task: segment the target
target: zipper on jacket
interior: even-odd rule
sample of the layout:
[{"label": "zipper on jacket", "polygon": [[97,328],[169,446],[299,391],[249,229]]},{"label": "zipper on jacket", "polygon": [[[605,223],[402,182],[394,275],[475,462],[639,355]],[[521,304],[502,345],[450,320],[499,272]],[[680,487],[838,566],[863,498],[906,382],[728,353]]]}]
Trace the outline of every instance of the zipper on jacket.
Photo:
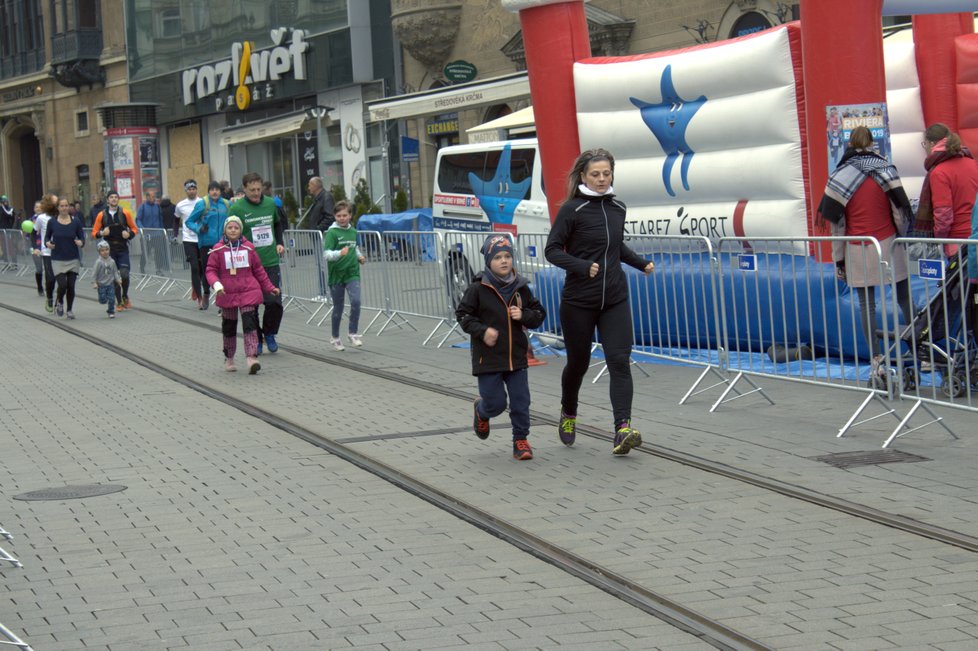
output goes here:
[{"label": "zipper on jacket", "polygon": [[600,309],[603,310],[605,306],[607,273],[608,273],[607,264],[608,257],[607,256],[610,245],[610,233],[604,199],[602,197],[601,202],[601,207],[604,218],[606,234],[606,242],[602,270],[602,288],[601,292],[602,296]]},{"label": "zipper on jacket", "polygon": [[[495,287],[490,284],[484,282],[483,284],[490,288],[497,296],[504,306],[506,315],[508,340],[509,345],[508,350],[509,370],[513,372],[514,368],[512,355],[513,353],[513,347],[512,319],[509,315],[509,306]],[[514,296],[519,296],[519,291],[518,289],[514,292]]]}]

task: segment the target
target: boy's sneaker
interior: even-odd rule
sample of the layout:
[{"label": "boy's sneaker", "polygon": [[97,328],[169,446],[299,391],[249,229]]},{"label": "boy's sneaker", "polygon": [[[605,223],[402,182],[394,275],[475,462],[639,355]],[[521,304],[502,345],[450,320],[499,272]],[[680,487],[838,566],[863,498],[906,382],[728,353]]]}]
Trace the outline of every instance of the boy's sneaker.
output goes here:
[{"label": "boy's sneaker", "polygon": [[66,319],[73,320],[75,317],[72,311],[70,311],[70,310],[66,312],[66,316],[68,318]]},{"label": "boy's sneaker", "polygon": [[115,313],[113,312],[109,313],[108,314],[108,318],[115,318]]},{"label": "boy's sneaker", "polygon": [[46,300],[45,307],[46,311],[50,313],[54,311],[54,306],[51,300]]},{"label": "boy's sneaker", "polygon": [[55,311],[58,317],[62,317],[64,315],[64,311],[62,303],[58,302],[55,307]]},{"label": "boy's sneaker", "polygon": [[642,443],[642,439],[640,433],[631,427],[628,423],[619,428],[616,432],[614,440],[613,454],[618,455],[627,455],[631,449],[639,447]]},{"label": "boy's sneaker", "polygon": [[513,441],[513,457],[517,460],[531,460],[533,457],[532,448],[526,439],[518,439]]},{"label": "boy's sneaker", "polygon": [[348,335],[349,343],[355,347],[362,347],[363,345],[362,339],[360,335],[355,333],[353,333]]},{"label": "boy's sneaker", "polygon": [[335,351],[341,351],[346,350],[342,343],[341,339],[337,337],[331,338],[330,343]]},{"label": "boy's sneaker", "polygon": [[479,412],[479,406],[482,402],[482,398],[476,398],[473,404],[473,429],[478,438],[485,440],[488,438],[490,431],[490,420],[482,418]]},{"label": "boy's sneaker", "polygon": [[266,334],[265,337],[265,343],[269,352],[274,354],[278,349],[278,345],[274,335]]},{"label": "boy's sneaker", "polygon": [[560,440],[565,446],[572,446],[576,438],[576,416],[570,416],[561,411],[560,420],[558,427],[558,432]]}]

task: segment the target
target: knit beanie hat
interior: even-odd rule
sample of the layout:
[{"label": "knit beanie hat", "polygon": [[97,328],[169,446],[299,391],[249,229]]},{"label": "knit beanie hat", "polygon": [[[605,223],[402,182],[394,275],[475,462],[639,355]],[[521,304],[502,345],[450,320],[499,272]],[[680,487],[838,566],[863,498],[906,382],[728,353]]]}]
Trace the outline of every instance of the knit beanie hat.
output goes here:
[{"label": "knit beanie hat", "polygon": [[490,268],[490,263],[494,256],[499,253],[505,251],[509,252],[512,257],[513,249],[512,241],[508,235],[502,234],[494,234],[487,237],[481,250],[484,255],[486,268]]},{"label": "knit beanie hat", "polygon": [[243,227],[242,222],[240,218],[236,216],[228,216],[224,224],[224,229],[226,233],[227,224],[232,223],[236,223],[243,232]]}]

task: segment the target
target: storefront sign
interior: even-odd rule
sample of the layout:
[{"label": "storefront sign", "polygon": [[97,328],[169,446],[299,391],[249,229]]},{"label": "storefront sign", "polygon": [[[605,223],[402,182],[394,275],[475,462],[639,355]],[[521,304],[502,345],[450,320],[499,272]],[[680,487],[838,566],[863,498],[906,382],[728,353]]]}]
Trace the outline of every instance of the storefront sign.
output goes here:
[{"label": "storefront sign", "polygon": [[[226,60],[186,70],[182,72],[182,96],[184,105],[191,105],[200,99],[215,96],[216,110],[220,111],[234,105],[243,110],[253,101],[272,98],[275,90],[270,82],[282,79],[289,75],[298,80],[306,80],[305,55],[309,48],[304,31],[278,27],[270,32],[274,46],[264,50],[252,51],[252,43],[232,43],[231,48],[231,57]],[[291,33],[291,42],[283,46],[288,33]]]},{"label": "storefront sign", "polygon": [[447,63],[443,70],[446,79],[453,83],[469,82],[475,79],[477,72],[475,65],[469,62],[462,60],[458,60]]},{"label": "storefront sign", "polygon": [[417,139],[406,136],[401,136],[401,153],[403,162],[419,162],[419,142]]},{"label": "storefront sign", "polygon": [[428,135],[440,135],[454,133],[458,132],[458,118],[453,119],[439,120],[427,124],[426,131]]},{"label": "storefront sign", "polygon": [[5,92],[2,96],[3,103],[11,102],[32,97],[41,92],[41,86],[24,86]]}]

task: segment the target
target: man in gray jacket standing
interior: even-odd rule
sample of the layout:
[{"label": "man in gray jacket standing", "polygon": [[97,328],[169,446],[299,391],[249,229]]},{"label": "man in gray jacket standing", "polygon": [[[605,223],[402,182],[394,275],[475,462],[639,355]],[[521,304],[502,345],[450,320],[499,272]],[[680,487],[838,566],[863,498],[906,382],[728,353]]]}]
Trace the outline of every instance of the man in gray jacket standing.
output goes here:
[{"label": "man in gray jacket standing", "polygon": [[324,187],[321,177],[312,177],[309,181],[307,187],[309,193],[313,198],[313,202],[310,208],[307,220],[307,227],[324,233],[334,222],[334,201],[332,195]]}]

